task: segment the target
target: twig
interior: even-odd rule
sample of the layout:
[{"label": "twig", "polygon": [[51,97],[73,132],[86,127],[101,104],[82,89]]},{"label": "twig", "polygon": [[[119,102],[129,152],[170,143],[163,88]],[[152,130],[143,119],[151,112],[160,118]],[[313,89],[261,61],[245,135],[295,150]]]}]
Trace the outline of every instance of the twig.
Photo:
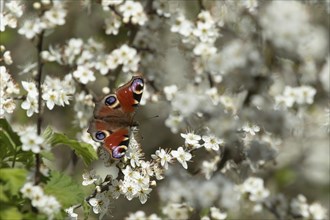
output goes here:
[{"label": "twig", "polygon": [[212,76],[210,72],[207,72],[207,76],[210,86],[210,88],[213,88],[214,86],[214,82],[212,78]]},{"label": "twig", "polygon": [[[42,50],[43,41],[44,35],[44,31],[43,31],[39,34],[37,46],[38,58],[38,62],[37,60],[38,66],[38,72],[36,77],[38,93],[38,105],[37,124],[37,134],[41,136],[42,116],[42,81],[41,83],[42,77],[42,72],[43,64],[42,59],[40,54]],[[40,172],[41,158],[39,153],[35,154],[36,169],[35,172],[35,184],[38,184],[40,181]]]},{"label": "twig", "polygon": [[203,0],[198,0],[198,4],[201,10],[205,10],[205,7],[203,3]]}]

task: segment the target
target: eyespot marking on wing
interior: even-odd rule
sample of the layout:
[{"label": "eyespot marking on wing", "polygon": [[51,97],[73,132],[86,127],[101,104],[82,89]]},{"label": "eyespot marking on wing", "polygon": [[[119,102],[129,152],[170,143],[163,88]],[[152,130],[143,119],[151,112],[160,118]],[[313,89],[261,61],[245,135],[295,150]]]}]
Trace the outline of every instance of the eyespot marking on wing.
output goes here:
[{"label": "eyespot marking on wing", "polygon": [[114,109],[120,107],[120,104],[116,96],[114,95],[109,95],[109,96],[105,98],[104,103],[106,106],[110,106],[109,107]]},{"label": "eyespot marking on wing", "polygon": [[110,132],[105,130],[99,130],[101,131],[97,131],[92,135],[94,136],[92,136],[95,141],[99,142],[103,142],[105,138],[109,136],[110,134]]}]

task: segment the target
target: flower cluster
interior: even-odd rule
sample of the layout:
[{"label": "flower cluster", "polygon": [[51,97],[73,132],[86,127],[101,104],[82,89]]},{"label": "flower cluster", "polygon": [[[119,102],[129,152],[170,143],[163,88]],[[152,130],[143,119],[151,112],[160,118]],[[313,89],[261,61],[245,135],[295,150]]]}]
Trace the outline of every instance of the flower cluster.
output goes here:
[{"label": "flower cluster", "polygon": [[1,55],[0,57],[0,61],[5,61],[3,62],[7,65],[11,65],[13,62],[11,55],[11,53],[8,49],[7,51],[5,47],[6,46],[0,45],[0,51]]},{"label": "flower cluster", "polygon": [[0,32],[4,32],[6,30],[6,26],[10,27],[11,28],[16,28],[17,26],[18,18],[20,18],[23,14],[23,10],[24,8],[20,1],[9,1],[5,3],[6,4],[1,3],[1,7],[0,18],[1,21],[0,26]]},{"label": "flower cluster", "polygon": [[21,188],[20,192],[22,193],[23,197],[30,199],[33,207],[37,208],[40,212],[47,215],[49,219],[53,219],[56,214],[60,211],[61,205],[55,197],[50,195],[46,195],[41,187],[30,182],[28,182]]},{"label": "flower cluster", "polygon": [[160,186],[159,190],[159,194],[162,202],[166,204],[169,203],[179,203],[182,201],[184,201],[191,206],[197,209],[205,209],[209,208],[213,205],[228,209],[236,206],[239,197],[239,193],[234,187],[235,185],[222,175],[218,174],[214,175],[211,180],[205,181],[205,178],[199,178],[196,176],[192,176],[174,169],[170,169],[167,177],[164,181],[166,182]]},{"label": "flower cluster", "polygon": [[20,131],[20,139],[22,143],[22,150],[25,151],[31,151],[34,153],[39,153],[42,151],[48,151],[51,149],[50,148],[49,144],[45,142],[45,139],[41,136],[37,134],[37,131],[35,127],[33,127],[29,126],[29,127],[24,128],[24,130]]},{"label": "flower cluster", "polygon": [[286,86],[284,90],[282,95],[275,96],[275,101],[277,105],[277,106],[281,106],[288,107],[288,108],[292,107],[295,103],[299,105],[309,104],[309,105],[313,103],[316,92],[315,88],[314,88],[310,86],[306,86],[294,87]]},{"label": "flower cluster", "polygon": [[264,183],[262,179],[260,178],[252,177],[250,177],[244,181],[239,187],[239,189],[243,197],[245,197],[245,196],[252,202],[256,203],[255,207],[254,208],[255,211],[260,211],[262,208],[262,203],[270,194],[269,190],[264,187]]},{"label": "flower cluster", "polygon": [[193,210],[189,205],[182,203],[184,204],[176,203],[170,203],[168,204],[162,208],[162,213],[170,219],[188,219],[190,215],[190,214]]},{"label": "flower cluster", "polygon": [[189,118],[190,116],[194,115],[202,109],[203,104],[206,104],[207,100],[206,95],[201,92],[203,91],[193,91],[194,88],[186,89],[189,91],[177,91],[177,88],[173,87],[174,88],[167,88],[167,91],[164,91],[170,99],[171,108],[172,112],[170,113],[168,117],[165,121],[165,125],[169,127],[174,133],[178,133],[177,132],[184,128],[185,124],[183,123],[185,118]]},{"label": "flower cluster", "polygon": [[208,220],[212,219],[217,220],[222,220],[227,218],[227,213],[225,212],[221,212],[219,208],[215,207],[211,207],[210,210],[210,217],[206,215],[201,218],[201,220]]},{"label": "flower cluster", "polygon": [[213,45],[218,37],[220,36],[215,20],[212,17],[209,11],[201,11],[198,15],[196,25],[195,25],[190,21],[185,18],[181,13],[176,18],[171,28],[171,32],[178,33],[183,37],[182,42],[189,45],[194,45],[193,53],[197,56],[201,56],[204,59],[208,58],[218,50]]},{"label": "flower cluster", "polygon": [[292,199],[292,200],[290,204],[290,209],[292,213],[295,217],[299,217],[303,219],[313,219],[317,220],[326,219],[327,217],[327,212],[325,208],[323,207],[318,203],[308,204],[307,201],[306,197],[300,194],[296,198]]},{"label": "flower cluster", "polygon": [[[44,100],[48,109],[52,110],[56,104],[57,105],[62,106],[69,105],[69,100],[75,91],[75,87],[73,84],[71,75],[66,75],[63,81],[57,78],[52,78],[48,76],[46,77],[44,82],[42,85],[42,100]],[[39,113],[38,98],[39,94],[35,83],[33,82],[22,81],[23,88],[27,91],[27,95],[25,101],[20,105],[23,109],[27,110],[27,116],[30,117],[35,113]]]},{"label": "flower cluster", "polygon": [[[125,44],[118,48],[114,50],[109,54],[105,53],[104,49],[104,45],[90,38],[85,44],[81,39],[74,39],[70,39],[64,47],[57,46],[54,48],[50,47],[49,51],[43,51],[41,54],[44,60],[52,62],[55,61],[62,65],[68,65],[72,66],[77,65],[77,67],[72,74],[76,80],[83,84],[95,81],[94,69],[100,72],[100,74],[105,75],[111,70],[115,70],[118,66],[123,65],[122,70],[125,72],[136,72],[140,61],[140,57],[137,52],[137,50]],[[92,55],[97,52],[99,55],[97,56]]]},{"label": "flower cluster", "polygon": [[[99,192],[99,193],[88,201],[93,206],[94,214],[103,213],[102,211],[108,206],[109,198],[117,199],[123,194],[128,200],[132,200],[134,198],[138,198],[142,204],[146,203],[148,197],[152,190],[152,186],[156,184],[155,180],[161,180],[166,169],[168,169],[168,164],[173,162],[173,159],[177,159],[177,161],[181,163],[184,168],[187,169],[187,163],[192,157],[192,155],[181,147],[176,150],[169,151],[162,149],[157,150],[150,161],[145,161],[143,158],[144,154],[141,150],[141,146],[137,141],[134,132],[130,138],[129,150],[127,152],[124,161],[110,164],[110,167],[113,171],[110,180],[101,181],[100,177],[93,172],[83,174],[83,185],[88,185],[93,183],[97,185],[96,188],[104,186],[108,186],[107,190]],[[107,152],[102,149],[98,152],[103,155],[99,156],[104,159],[106,166],[109,166],[109,160],[111,160]],[[117,174],[120,171],[122,175]]]},{"label": "flower cluster", "polygon": [[32,39],[42,32],[48,29],[54,28],[56,26],[64,25],[65,23],[65,18],[67,14],[67,10],[65,8],[65,2],[54,1],[53,3],[52,1],[52,7],[49,7],[49,2],[45,2],[44,4],[37,3],[33,5],[36,10],[44,10],[45,8],[49,8],[48,10],[45,11],[41,17],[32,18],[27,20],[25,20],[23,24],[18,31],[19,34],[24,35],[27,39]]},{"label": "flower cluster", "polygon": [[292,52],[296,52],[302,59],[311,59],[309,58],[318,59],[327,53],[325,48],[328,42],[324,41],[323,34],[321,30],[310,23],[311,17],[305,5],[300,2],[292,1],[283,4],[280,2],[274,1],[267,6],[260,20],[264,36],[273,43],[277,47]]},{"label": "flower cluster", "polygon": [[137,24],[141,26],[143,26],[147,21],[148,20],[143,7],[141,3],[136,1],[127,1],[119,0],[115,1],[107,0],[102,0],[102,4],[103,10],[107,11],[112,10],[114,14],[115,13],[120,13],[120,15],[115,15],[121,18],[117,20],[120,27],[121,23],[120,25],[121,19],[124,23],[128,23],[130,22],[133,24]]},{"label": "flower cluster", "polygon": [[16,107],[16,105],[12,96],[14,94],[18,94],[19,90],[18,85],[14,82],[12,78],[8,72],[5,66],[0,66],[0,86],[1,84],[0,93],[0,118],[2,118],[6,112],[7,113],[11,114],[12,113]]},{"label": "flower cluster", "polygon": [[143,220],[141,219],[157,220],[161,220],[161,218],[156,214],[152,214],[148,216],[146,214],[144,211],[138,211],[134,213],[130,213],[129,216],[126,217],[125,220],[134,220],[139,219]]},{"label": "flower cluster", "polygon": [[74,93],[75,91],[75,85],[74,87],[72,76],[68,74],[69,75],[66,75],[62,81],[60,80],[61,79],[48,77],[47,75],[42,86],[43,92],[42,99],[46,102],[46,106],[51,110],[53,109],[55,105],[63,106],[68,105],[69,105],[69,100]]},{"label": "flower cluster", "polygon": [[[188,133],[181,133],[181,138],[182,136],[185,140],[185,145],[189,148],[193,149],[203,147],[208,151],[212,151],[211,150],[215,151],[219,151],[220,147],[220,146],[224,144],[224,140],[220,139],[213,135],[203,135],[202,137],[199,135],[190,132]],[[205,142],[202,144],[200,144],[199,141],[202,140]]]}]

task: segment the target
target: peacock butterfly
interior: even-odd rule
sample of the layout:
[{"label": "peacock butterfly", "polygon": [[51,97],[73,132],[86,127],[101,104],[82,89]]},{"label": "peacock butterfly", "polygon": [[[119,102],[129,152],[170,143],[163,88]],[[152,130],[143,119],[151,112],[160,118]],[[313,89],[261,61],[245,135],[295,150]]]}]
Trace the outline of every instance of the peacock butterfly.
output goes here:
[{"label": "peacock butterfly", "polygon": [[106,95],[100,102],[96,103],[94,111],[94,116],[89,125],[88,131],[94,140],[95,141],[103,143],[103,147],[108,151],[113,159],[120,159],[124,156],[127,149],[128,149],[130,127],[137,125],[133,120],[136,108],[139,104],[141,99],[144,87],[144,79],[140,76],[133,76],[131,80],[116,90],[115,94]]}]

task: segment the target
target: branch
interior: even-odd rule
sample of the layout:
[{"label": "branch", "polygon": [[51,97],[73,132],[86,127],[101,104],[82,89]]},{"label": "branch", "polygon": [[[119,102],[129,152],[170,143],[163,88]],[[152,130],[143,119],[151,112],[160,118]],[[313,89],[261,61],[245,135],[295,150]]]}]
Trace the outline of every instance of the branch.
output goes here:
[{"label": "branch", "polygon": [[[37,124],[37,134],[41,136],[42,116],[42,81],[41,83],[42,77],[42,72],[43,64],[42,59],[40,54],[41,54],[44,36],[44,31],[42,31],[39,36],[37,45],[38,59],[37,64],[38,66],[36,79],[37,83],[38,95],[38,105]],[[37,185],[40,181],[40,170],[41,160],[40,155],[38,152],[35,156],[36,167],[35,174],[35,184]]]},{"label": "branch", "polygon": [[202,10],[205,10],[205,7],[203,3],[203,0],[198,0],[198,4],[202,12]]}]

